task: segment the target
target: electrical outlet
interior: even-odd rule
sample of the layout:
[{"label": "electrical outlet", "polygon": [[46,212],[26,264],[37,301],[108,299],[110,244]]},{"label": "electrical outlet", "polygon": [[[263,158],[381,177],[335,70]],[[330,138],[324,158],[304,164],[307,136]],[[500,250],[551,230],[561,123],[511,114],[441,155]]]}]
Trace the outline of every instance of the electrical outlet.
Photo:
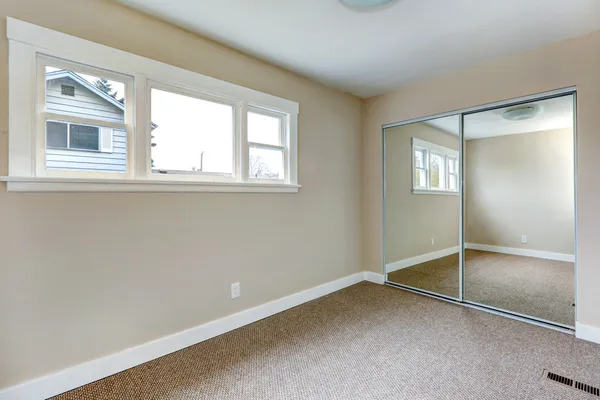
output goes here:
[{"label": "electrical outlet", "polygon": [[431,238],[431,245],[434,246],[435,244],[435,239],[433,238]]},{"label": "electrical outlet", "polygon": [[234,299],[240,297],[241,294],[240,283],[238,282],[231,284],[231,299]]},{"label": "electrical outlet", "polygon": [[528,236],[524,235],[521,238],[521,242],[522,244],[526,244],[527,242],[527,237]]}]

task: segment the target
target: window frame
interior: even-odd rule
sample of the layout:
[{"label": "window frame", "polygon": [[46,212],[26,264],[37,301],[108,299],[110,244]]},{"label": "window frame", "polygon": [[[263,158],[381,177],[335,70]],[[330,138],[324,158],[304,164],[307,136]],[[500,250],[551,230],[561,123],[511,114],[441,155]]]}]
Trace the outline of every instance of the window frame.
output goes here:
[{"label": "window frame", "polygon": [[[429,152],[425,149],[421,148],[417,146],[412,146],[413,161],[413,165],[412,169],[413,173],[413,190],[426,190],[429,185],[428,181],[429,179],[429,167],[428,169],[429,161]],[[416,175],[417,171],[423,171],[425,178],[425,186],[417,186],[416,181]],[[416,162],[416,151],[420,152],[423,160],[423,167],[417,167]]]},{"label": "window frame", "polygon": [[[133,121],[134,115],[133,100],[133,90],[134,80],[131,76],[54,57],[43,52],[36,51],[35,55],[36,69],[35,79],[36,85],[35,116],[36,148],[36,177],[84,179],[133,179],[132,167],[134,158],[131,144],[134,140],[134,126]],[[71,124],[99,127],[99,154],[102,148],[101,137],[102,128],[108,128],[125,131],[127,139],[126,160],[126,172],[99,171],[57,170],[46,168],[46,121],[64,122]],[[76,116],[67,112],[59,113],[48,111],[46,107],[46,66],[50,66],[79,73],[106,78],[123,83],[125,96],[124,123],[119,123],[98,119]],[[91,150],[66,148],[66,150],[96,152]],[[68,135],[70,136],[70,127],[68,127]]]},{"label": "window frame", "polygon": [[[447,185],[449,189],[450,183],[450,178],[451,176],[455,176],[456,180],[456,192],[458,192],[459,188],[459,170],[458,157],[455,157],[451,155],[450,155],[446,157],[447,164],[446,169],[447,167]],[[450,164],[452,159],[455,164],[454,167],[455,172],[450,172]],[[448,189],[448,191],[454,192],[454,190],[452,190]]]},{"label": "window frame", "polygon": [[[299,190],[297,145],[299,104],[295,102],[187,70],[8,17],[7,22],[7,34],[9,45],[9,175],[0,178],[7,183],[8,191],[70,191],[183,192],[276,192],[295,193]],[[152,174],[151,165],[150,117],[148,85],[167,85],[170,92],[175,87],[179,93],[212,101],[216,99],[234,103],[235,149],[234,179],[224,179],[206,174]],[[113,172],[45,170],[45,117],[53,120],[85,124],[127,131],[127,173]],[[47,113],[45,109],[45,64],[37,61],[43,57],[50,59],[49,65],[101,77],[125,83],[125,125],[70,116],[67,120],[62,114]],[[247,173],[248,167],[247,110],[272,113],[285,116],[285,156],[283,180],[250,180]]]},{"label": "window frame", "polygon": [[[448,168],[447,170],[448,157],[446,154],[438,150],[431,150],[425,149],[428,153],[428,157],[429,162],[428,169],[429,173],[428,184],[428,191],[442,192],[446,191],[453,192],[447,189],[448,175],[447,177]],[[441,158],[440,170],[442,167],[444,171],[440,171],[439,180],[443,179],[443,187],[441,188],[433,187],[431,183],[432,182],[431,175],[431,165],[432,155]]]},{"label": "window frame", "polygon": [[[244,176],[246,176],[249,181],[260,183],[284,183],[289,175],[290,168],[289,164],[288,137],[288,128],[287,119],[284,114],[254,106],[248,106],[245,111],[246,113],[246,122],[249,113],[271,117],[279,120],[279,141],[280,145],[274,145],[258,142],[249,142],[246,128],[246,140],[242,152],[247,155],[247,160],[244,169]],[[251,146],[253,148],[272,150],[277,150],[282,152],[283,171],[284,177],[283,179],[271,179],[251,177],[249,173],[249,155]]]},{"label": "window frame", "polygon": [[[457,180],[457,190],[448,190],[450,174],[449,159],[454,157],[458,166],[459,155],[458,151],[417,138],[413,137],[411,140],[412,163],[411,167],[412,181],[411,189],[413,194],[430,194],[453,195],[459,195],[459,171],[456,172]],[[444,189],[431,188],[431,153],[441,157],[444,169]],[[426,188],[416,186],[416,170],[426,170]],[[424,164],[424,168],[418,168],[416,165],[416,159],[415,154],[417,150],[423,152]]]},{"label": "window frame", "polygon": [[[237,150],[239,138],[237,133],[239,123],[236,117],[236,108],[238,104],[234,99],[205,92],[201,90],[188,88],[156,81],[152,80],[148,80],[146,86],[147,109],[146,130],[145,135],[146,139],[147,153],[149,157],[146,164],[146,174],[153,180],[170,181],[174,180],[196,182],[219,182],[224,183],[228,182],[233,183],[240,180],[236,178]],[[153,89],[180,95],[200,100],[207,101],[232,107],[232,142],[233,146],[232,157],[232,174],[200,171],[173,171],[165,173],[155,172],[151,165],[152,153],[151,139],[152,131],[151,127],[152,123],[151,108],[151,93]]]}]

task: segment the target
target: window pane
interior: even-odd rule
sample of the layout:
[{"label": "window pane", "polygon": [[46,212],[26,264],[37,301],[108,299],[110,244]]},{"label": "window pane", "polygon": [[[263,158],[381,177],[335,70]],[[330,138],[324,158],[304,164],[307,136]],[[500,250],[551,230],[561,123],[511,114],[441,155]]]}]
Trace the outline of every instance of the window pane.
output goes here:
[{"label": "window pane", "polygon": [[234,110],[231,106],[155,89],[151,90],[151,118],[153,123],[151,155],[152,168],[156,172],[199,172],[223,174],[233,174],[233,156]]},{"label": "window pane", "polygon": [[455,174],[450,174],[449,177],[449,190],[453,191],[457,191],[457,175]]},{"label": "window pane", "polygon": [[448,157],[449,171],[450,174],[453,174],[457,172],[457,165],[456,158],[452,157]]},{"label": "window pane", "polygon": [[67,148],[67,124],[65,123],[50,121],[46,121],[46,147],[61,148]]},{"label": "window pane", "polygon": [[248,141],[251,142],[281,146],[281,119],[274,117],[256,113],[248,112],[248,122],[247,120],[248,128]]},{"label": "window pane", "polygon": [[69,147],[72,149],[92,150],[99,151],[99,128],[90,126],[71,124],[70,127],[70,143]]},{"label": "window pane", "polygon": [[253,147],[249,147],[249,175],[252,178],[267,179],[284,179],[283,150]]},{"label": "window pane", "polygon": [[444,157],[436,154],[430,154],[430,185],[431,189],[441,190],[445,189],[445,162]]},{"label": "window pane", "polygon": [[46,65],[46,109],[50,112],[86,118],[119,123],[124,123],[125,87],[124,83],[102,77],[84,74],[76,71],[61,69]]},{"label": "window pane", "polygon": [[419,188],[426,189],[427,185],[426,184],[426,170],[422,169],[416,169],[415,172],[415,188]]},{"label": "window pane", "polygon": [[418,168],[423,168],[425,167],[424,162],[424,151],[419,149],[415,149],[415,167]]}]

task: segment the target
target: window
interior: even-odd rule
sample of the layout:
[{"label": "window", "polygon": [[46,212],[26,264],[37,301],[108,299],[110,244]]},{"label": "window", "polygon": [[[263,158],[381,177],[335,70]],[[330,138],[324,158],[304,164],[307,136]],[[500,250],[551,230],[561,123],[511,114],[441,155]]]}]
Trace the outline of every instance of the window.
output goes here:
[{"label": "window", "polygon": [[448,190],[453,191],[458,191],[458,173],[459,169],[458,164],[458,157],[449,156],[447,157],[448,169]]},{"label": "window", "polygon": [[458,193],[459,172],[458,161],[458,152],[454,150],[435,144],[424,141],[416,138],[412,138],[413,168],[413,193]]},{"label": "window", "polygon": [[96,126],[90,126],[54,121],[46,121],[47,137],[46,142],[47,148],[54,148],[99,151],[101,141],[100,136],[101,132],[101,128]]},{"label": "window", "polygon": [[425,149],[415,148],[414,151],[414,169],[415,175],[414,188],[419,189],[427,189],[428,185],[427,186],[428,174],[428,170],[426,166],[428,162],[427,159],[427,152]]},{"label": "window", "polygon": [[153,173],[168,174],[208,174],[232,177],[234,173],[234,127],[235,123],[234,106],[204,99],[158,89],[151,88],[151,123],[155,124],[151,136],[151,167]]},{"label": "window", "polygon": [[74,97],[75,95],[75,88],[74,86],[66,85],[61,85],[61,93],[62,95]]},{"label": "window", "polygon": [[280,180],[284,179],[285,150],[283,133],[285,130],[285,117],[274,114],[267,114],[259,112],[249,111],[247,115],[249,158],[249,175],[250,179]]},{"label": "window", "polygon": [[[0,179],[8,182],[8,190],[93,191],[204,191],[297,192],[297,131],[299,107],[297,103],[152,60],[10,18],[6,21],[10,52],[9,65],[9,176]],[[35,91],[21,90],[31,86]]]},{"label": "window", "polygon": [[[122,177],[127,176],[127,130],[132,128],[132,115],[128,115],[125,88],[132,83],[128,77],[45,56],[39,56],[37,62],[39,71],[43,71],[43,76],[38,77],[38,91],[44,100],[43,107],[39,108],[37,114],[45,123],[45,135],[40,135],[41,147],[45,150],[39,156],[44,158],[38,167],[38,175],[53,177],[64,176],[67,172],[86,173],[94,172],[100,176],[104,173],[117,174]],[[44,130],[44,125],[40,125],[39,130]]]}]

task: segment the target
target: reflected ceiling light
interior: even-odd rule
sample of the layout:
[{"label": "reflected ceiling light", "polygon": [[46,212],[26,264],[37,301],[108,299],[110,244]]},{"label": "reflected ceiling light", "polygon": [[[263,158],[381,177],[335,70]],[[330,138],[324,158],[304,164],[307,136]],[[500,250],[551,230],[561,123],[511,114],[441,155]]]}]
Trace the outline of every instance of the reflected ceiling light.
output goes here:
[{"label": "reflected ceiling light", "polygon": [[340,0],[342,4],[355,9],[360,10],[364,10],[376,8],[398,0]]},{"label": "reflected ceiling light", "polygon": [[521,106],[510,109],[502,113],[502,117],[507,120],[512,121],[518,121],[530,119],[539,116],[543,111],[541,106],[537,105],[528,105],[526,106]]}]

